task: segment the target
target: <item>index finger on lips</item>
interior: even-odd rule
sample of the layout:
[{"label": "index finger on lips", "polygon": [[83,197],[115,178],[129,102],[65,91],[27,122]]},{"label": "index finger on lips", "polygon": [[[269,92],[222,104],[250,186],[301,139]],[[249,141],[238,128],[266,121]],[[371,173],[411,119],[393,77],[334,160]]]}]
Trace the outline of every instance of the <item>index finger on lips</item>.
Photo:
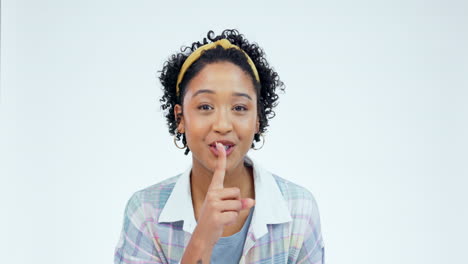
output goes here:
[{"label": "index finger on lips", "polygon": [[226,152],[224,146],[220,143],[217,142],[216,145],[218,152],[217,164],[215,169],[209,189],[223,189],[224,187],[224,180],[226,168]]}]

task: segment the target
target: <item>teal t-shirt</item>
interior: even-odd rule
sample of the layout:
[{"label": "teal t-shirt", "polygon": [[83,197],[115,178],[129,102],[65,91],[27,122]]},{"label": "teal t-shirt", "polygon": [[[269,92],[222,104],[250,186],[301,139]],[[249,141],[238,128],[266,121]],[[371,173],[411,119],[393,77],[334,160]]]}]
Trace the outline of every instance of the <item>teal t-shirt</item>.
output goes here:
[{"label": "teal t-shirt", "polygon": [[242,253],[248,230],[254,210],[254,206],[250,210],[249,215],[240,231],[230,236],[226,237],[222,237],[218,240],[213,249],[211,257],[211,264],[238,264],[242,255]]}]

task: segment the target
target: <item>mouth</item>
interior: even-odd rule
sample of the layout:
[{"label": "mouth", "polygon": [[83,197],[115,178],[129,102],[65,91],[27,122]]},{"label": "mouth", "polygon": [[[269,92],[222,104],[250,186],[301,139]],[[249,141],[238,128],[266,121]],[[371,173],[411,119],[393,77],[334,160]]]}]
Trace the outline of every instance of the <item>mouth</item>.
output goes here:
[{"label": "mouth", "polygon": [[[224,147],[226,152],[226,156],[229,156],[232,152],[234,149],[236,145],[232,143],[218,141],[218,142],[222,143]],[[211,152],[216,156],[220,155],[219,154],[219,152],[217,148],[216,147],[215,142],[214,142],[209,145],[209,147]]]}]

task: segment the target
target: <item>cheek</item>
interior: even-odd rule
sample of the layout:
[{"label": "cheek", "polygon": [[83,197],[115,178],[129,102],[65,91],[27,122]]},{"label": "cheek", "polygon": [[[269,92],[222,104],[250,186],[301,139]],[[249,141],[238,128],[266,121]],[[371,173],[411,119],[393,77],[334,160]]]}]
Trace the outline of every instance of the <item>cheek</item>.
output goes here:
[{"label": "cheek", "polygon": [[206,119],[200,118],[200,116],[193,115],[189,115],[185,117],[185,130],[188,135],[197,136],[197,134],[204,132],[208,129],[208,123]]},{"label": "cheek", "polygon": [[256,131],[257,121],[255,117],[252,117],[246,120],[244,119],[237,123],[238,131],[242,131],[241,132],[244,136],[253,137]]}]

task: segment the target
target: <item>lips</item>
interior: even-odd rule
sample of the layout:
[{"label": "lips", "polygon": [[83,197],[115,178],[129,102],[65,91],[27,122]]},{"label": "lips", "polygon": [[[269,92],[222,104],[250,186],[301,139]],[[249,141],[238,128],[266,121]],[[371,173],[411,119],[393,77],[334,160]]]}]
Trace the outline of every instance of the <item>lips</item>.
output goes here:
[{"label": "lips", "polygon": [[218,141],[214,141],[210,144],[208,145],[216,147],[216,142],[223,144],[226,147],[224,148],[229,147],[231,147],[235,145],[233,142],[225,140],[216,140]]},{"label": "lips", "polygon": [[216,142],[222,143],[225,148],[226,152],[226,156],[229,156],[230,152],[231,154],[233,150],[235,146],[235,145],[233,142],[224,140],[217,140],[219,141],[215,141],[210,144],[209,145],[211,152],[216,156],[218,156],[218,150],[216,147]]}]

